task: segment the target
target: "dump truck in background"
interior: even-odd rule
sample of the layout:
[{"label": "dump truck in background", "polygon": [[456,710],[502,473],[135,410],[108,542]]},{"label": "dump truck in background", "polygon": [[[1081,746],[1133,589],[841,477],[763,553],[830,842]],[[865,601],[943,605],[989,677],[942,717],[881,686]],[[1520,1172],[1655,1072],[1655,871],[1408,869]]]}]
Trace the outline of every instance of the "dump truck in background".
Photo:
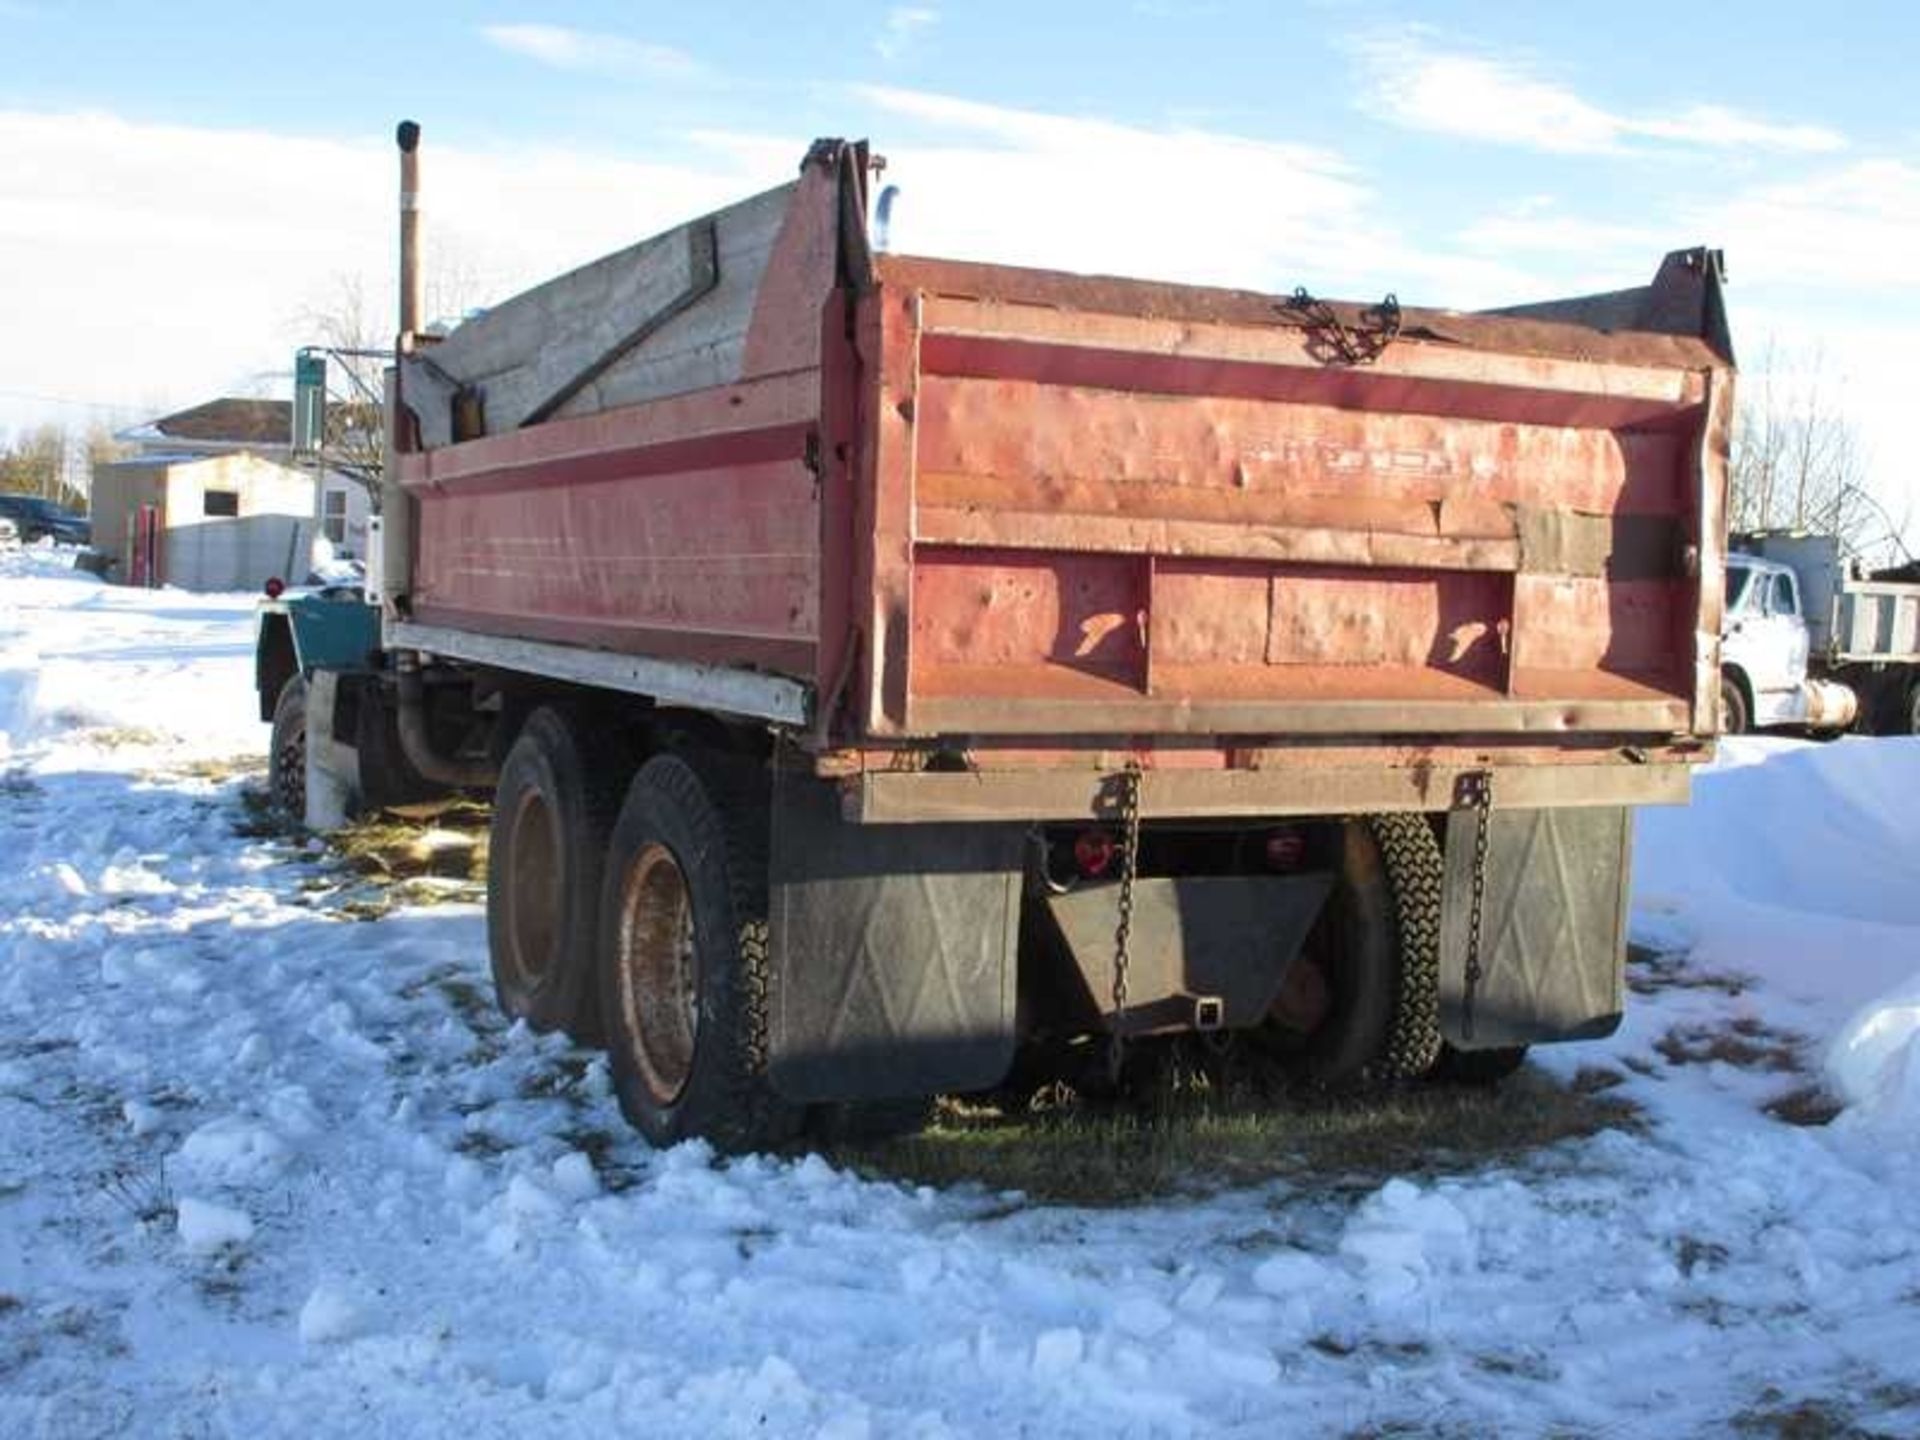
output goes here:
[{"label": "dump truck in background", "polygon": [[1835,536],[1778,531],[1736,535],[1729,559],[1723,657],[1724,712],[1728,731],[1792,724],[1828,734],[1853,726],[1877,734],[1920,734],[1920,566],[1912,562],[1868,574]]},{"label": "dump truck in background", "polygon": [[1099,1082],[1171,1038],[1201,1033],[1319,1083],[1510,1070],[1528,1045],[1607,1034],[1619,1020],[1632,806],[1681,802],[1718,726],[1726,444],[1733,382],[1716,251],[1674,252],[1648,287],[1489,314],[1369,306],[875,253],[864,144],[816,142],[792,182],[548,282],[432,340],[419,331],[415,130],[402,126],[402,329],[389,400],[393,445],[370,605],[332,613],[325,662],[306,659],[301,604],[262,624],[261,706],[276,712],[276,787],[316,805],[452,786],[492,792],[488,936],[499,1000],[511,1014],[607,1047],[624,1111],[655,1142],[701,1133],[732,1147],[779,1142],[815,1116],[911,1114],[918,1099],[1047,1074]]}]

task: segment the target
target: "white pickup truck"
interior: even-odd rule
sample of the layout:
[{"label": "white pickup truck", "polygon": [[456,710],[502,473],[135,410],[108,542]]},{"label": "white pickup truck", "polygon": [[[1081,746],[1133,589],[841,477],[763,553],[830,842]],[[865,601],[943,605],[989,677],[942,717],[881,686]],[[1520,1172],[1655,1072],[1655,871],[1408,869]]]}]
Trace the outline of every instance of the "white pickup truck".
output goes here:
[{"label": "white pickup truck", "polygon": [[1859,728],[1877,733],[1920,733],[1920,583],[1862,576],[1831,536],[1768,534],[1737,538],[1727,558],[1726,601],[1722,634],[1722,728],[1729,733],[1774,726],[1796,726],[1833,733],[1861,721]]}]

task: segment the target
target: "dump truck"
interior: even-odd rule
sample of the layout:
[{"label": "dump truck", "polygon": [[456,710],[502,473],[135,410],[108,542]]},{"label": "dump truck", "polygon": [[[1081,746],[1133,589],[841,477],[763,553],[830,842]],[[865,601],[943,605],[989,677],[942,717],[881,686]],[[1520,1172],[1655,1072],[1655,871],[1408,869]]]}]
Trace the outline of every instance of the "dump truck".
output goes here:
[{"label": "dump truck", "polygon": [[542,284],[432,338],[419,325],[418,129],[402,126],[401,328],[388,391],[391,453],[368,597],[306,596],[262,618],[261,714],[275,718],[275,792],[319,815],[453,787],[491,795],[487,936],[498,1001],[510,1015],[606,1048],[623,1111],[651,1140],[767,1146],[820,1117],[908,1115],[928,1096],[1024,1086],[1049,1075],[1096,1087],[1196,1034],[1315,1085],[1510,1071],[1529,1045],[1608,1034],[1620,1020],[1632,807],[1683,802],[1718,725],[1726,460],[1733,377],[1718,251],[1674,251],[1648,286],[1489,313],[1342,302],[881,253],[870,236],[872,160],[865,143],[815,142],[792,181]]},{"label": "dump truck", "polygon": [[1879,734],[1920,734],[1920,567],[1911,562],[1870,572],[1848,553],[1837,536],[1794,531],[1768,531],[1734,536],[1727,574],[1726,632],[1722,657],[1727,731],[1795,724],[1826,734],[1852,727]]}]

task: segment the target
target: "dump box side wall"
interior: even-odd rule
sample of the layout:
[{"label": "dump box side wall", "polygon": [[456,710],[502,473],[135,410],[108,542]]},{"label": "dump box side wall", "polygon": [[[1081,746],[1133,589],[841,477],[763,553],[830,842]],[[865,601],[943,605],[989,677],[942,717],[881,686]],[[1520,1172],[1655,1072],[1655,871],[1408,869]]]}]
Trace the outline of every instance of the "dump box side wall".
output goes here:
[{"label": "dump box side wall", "polygon": [[838,279],[842,195],[850,159],[830,152],[794,182],[561,277],[501,305],[401,367],[412,449],[399,457],[399,479],[416,508],[406,620],[417,625],[672,660],[764,670],[817,686],[822,662],[845,647],[821,643],[822,545],[819,444],[824,400],[823,315]]}]

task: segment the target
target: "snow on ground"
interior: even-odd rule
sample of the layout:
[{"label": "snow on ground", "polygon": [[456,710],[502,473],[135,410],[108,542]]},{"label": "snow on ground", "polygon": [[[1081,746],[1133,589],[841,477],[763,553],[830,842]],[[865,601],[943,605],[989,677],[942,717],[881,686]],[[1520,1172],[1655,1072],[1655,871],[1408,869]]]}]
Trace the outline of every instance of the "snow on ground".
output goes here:
[{"label": "snow on ground", "polygon": [[[719,1161],[700,1144],[654,1154],[622,1128],[601,1061],[491,1019],[480,916],[451,906],[353,924],[304,902],[309,852],[239,833],[241,783],[192,762],[264,749],[250,691],[250,600],[115,590],[19,556],[0,557],[0,1435],[1235,1435],[1377,1433],[1684,1435],[1790,1424],[1805,1410],[1892,1434],[1920,1432],[1920,1158],[1913,1032],[1920,972],[1920,742],[1737,743],[1699,784],[1695,807],[1642,817],[1636,931],[1673,954],[1638,967],[1629,1023],[1613,1041],[1546,1054],[1550,1071],[1616,1065],[1651,1126],[1558,1146],[1521,1164],[1466,1166],[1362,1187],[1282,1182],[1106,1211],[1033,1205],[973,1187],[942,1192],[861,1180],[814,1157]],[[1830,1126],[1790,1126],[1761,1108],[1810,1077],[1742,1063],[1741,1043],[1764,1056],[1831,1056],[1849,1108]]]}]

